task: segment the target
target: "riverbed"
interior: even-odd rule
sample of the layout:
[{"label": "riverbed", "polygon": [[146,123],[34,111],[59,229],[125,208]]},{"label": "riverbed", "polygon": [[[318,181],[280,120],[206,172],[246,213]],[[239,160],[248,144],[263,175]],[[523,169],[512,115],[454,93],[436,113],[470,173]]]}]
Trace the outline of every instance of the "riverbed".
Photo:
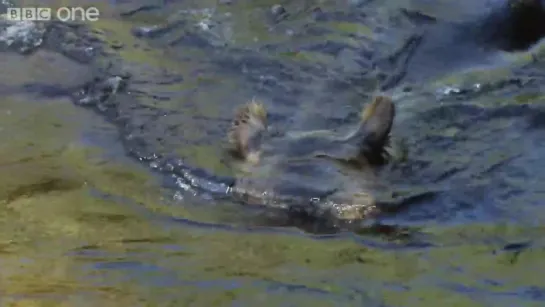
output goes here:
[{"label": "riverbed", "polygon": [[[480,2],[378,1],[81,1],[70,1],[70,5],[96,6],[101,12],[99,21],[83,23],[82,28],[59,26],[42,35],[58,35],[58,42],[50,38],[24,51],[16,43],[2,49],[0,81],[0,199],[1,209],[0,254],[0,303],[4,306],[297,306],[304,304],[326,306],[539,306],[545,301],[545,282],[538,272],[543,266],[545,208],[544,126],[545,46],[538,42],[524,50],[506,51],[471,40],[462,25],[486,15],[492,9]],[[273,126],[296,130],[345,128],[357,119],[360,109],[379,87],[396,100],[397,114],[394,132],[407,141],[408,160],[386,170],[392,188],[401,191],[427,191],[428,197],[380,219],[378,225],[357,230],[325,229],[319,225],[266,224],[228,199],[216,197],[225,187],[221,179],[233,174],[224,160],[222,143],[235,107],[255,96],[265,101]],[[120,90],[115,105],[74,103],[81,86],[106,74],[86,58],[100,47],[100,56],[120,63],[122,73],[131,76],[126,89]],[[177,171],[158,171],[157,156],[174,156],[183,166]],[[47,5],[40,1],[19,1],[17,6]],[[53,7],[67,6],[67,1],[47,1]],[[61,47],[74,57],[59,56]]]}]

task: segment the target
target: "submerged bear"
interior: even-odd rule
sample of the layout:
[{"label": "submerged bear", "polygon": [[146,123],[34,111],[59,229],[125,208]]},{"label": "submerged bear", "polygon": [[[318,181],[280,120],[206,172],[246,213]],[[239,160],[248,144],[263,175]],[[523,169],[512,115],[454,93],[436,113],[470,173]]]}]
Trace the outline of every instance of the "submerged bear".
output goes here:
[{"label": "submerged bear", "polygon": [[362,111],[359,123],[343,136],[331,131],[323,130],[299,132],[288,132],[279,136],[273,136],[268,133],[267,112],[261,103],[252,101],[240,107],[237,111],[228,135],[231,151],[237,159],[239,173],[231,190],[232,196],[246,204],[287,210],[319,218],[331,218],[345,222],[352,222],[374,216],[381,211],[376,197],[373,192],[380,189],[375,170],[389,161],[392,155],[388,152],[390,141],[390,134],[395,114],[395,105],[388,96],[376,96]]}]

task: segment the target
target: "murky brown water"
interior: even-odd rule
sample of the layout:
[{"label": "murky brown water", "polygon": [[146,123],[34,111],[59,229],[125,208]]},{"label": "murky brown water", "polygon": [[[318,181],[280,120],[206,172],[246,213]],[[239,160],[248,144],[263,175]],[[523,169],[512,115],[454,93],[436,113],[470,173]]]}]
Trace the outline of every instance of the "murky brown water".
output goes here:
[{"label": "murky brown water", "polygon": [[[41,51],[28,58],[14,53],[1,53],[0,150],[0,305],[5,306],[279,306],[435,306],[542,306],[545,299],[545,283],[538,272],[544,268],[544,171],[540,171],[543,140],[539,113],[517,109],[493,109],[498,106],[543,105],[543,83],[526,87],[503,87],[483,94],[440,96],[446,87],[474,89],[475,84],[491,84],[517,74],[514,69],[531,61],[531,54],[543,57],[542,45],[530,53],[496,54],[467,62],[495,66],[422,80],[445,68],[423,68],[417,55],[412,65],[414,91],[393,90],[393,95],[400,101],[397,125],[412,149],[408,167],[392,172],[401,180],[414,186],[452,186],[460,192],[391,218],[384,222],[408,226],[413,236],[400,238],[345,232],[329,236],[313,235],[294,228],[250,227],[231,205],[209,199],[207,195],[174,192],[163,188],[163,178],[126,156],[118,128],[93,111],[76,106],[68,99],[15,90],[22,83],[49,83],[54,79],[68,88],[86,77],[88,66],[76,66],[55,54]],[[320,92],[324,82],[315,78],[296,99],[278,91],[296,89],[311,72],[295,69],[294,79],[278,79],[274,69],[245,61],[246,73],[233,73],[226,61],[238,59],[184,43],[168,45],[165,41],[191,36],[174,32],[155,40],[138,39],[131,34],[134,27],[161,22],[181,8],[217,8],[216,13],[230,12],[235,18],[216,28],[211,41],[219,45],[223,40],[236,47],[260,45],[265,42],[291,48],[321,39],[304,37],[298,42],[285,35],[286,29],[299,29],[306,16],[294,17],[270,32],[258,13],[276,3],[235,1],[230,5],[217,5],[216,1],[170,3],[169,10],[121,19],[116,14],[136,4],[120,2],[115,10],[112,2],[97,4],[105,14],[92,26],[103,40],[123,47],[117,51],[137,81],[128,89],[141,91],[134,103],[157,109],[132,109],[128,103],[121,105],[146,140],[146,148],[178,154],[190,165],[202,167],[222,176],[230,172],[222,161],[218,141],[222,136],[234,105],[253,95],[268,97],[273,116],[295,115],[291,127],[329,127],[339,123],[326,118],[342,119],[359,110],[362,92],[376,85],[368,80],[359,88],[343,91],[341,108]],[[267,53],[263,57],[335,67],[350,75],[351,62],[343,63],[340,58],[311,50],[294,55],[286,50]],[[412,4],[422,11],[455,21],[471,9],[448,9],[449,2],[428,4],[423,1]],[[371,35],[369,27],[351,21],[331,22],[337,31]],[[349,2],[306,2],[326,8],[349,8]],[[331,33],[331,38],[357,45],[357,39]],[[205,10],[191,18],[213,18]],[[289,98],[305,101],[295,109]],[[458,99],[467,102],[467,108],[452,103]],[[68,1],[48,1],[53,5],[65,5]],[[253,68],[262,79],[254,83]],[[21,7],[39,2],[20,1]],[[170,82],[181,74],[184,82]],[[450,172],[447,180],[434,180]],[[157,117],[157,111],[174,111]],[[93,5],[92,1],[69,1]],[[386,44],[381,53],[394,48]],[[476,106],[490,107],[484,112]]]}]

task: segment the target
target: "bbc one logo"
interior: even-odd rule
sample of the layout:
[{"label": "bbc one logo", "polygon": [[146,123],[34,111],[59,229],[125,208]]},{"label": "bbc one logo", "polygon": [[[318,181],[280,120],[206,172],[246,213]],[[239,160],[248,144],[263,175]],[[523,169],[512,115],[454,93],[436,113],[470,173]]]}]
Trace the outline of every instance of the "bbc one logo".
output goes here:
[{"label": "bbc one logo", "polygon": [[50,8],[30,7],[24,8],[7,8],[6,19],[14,21],[48,21],[54,18],[63,22],[70,21],[98,21],[100,14],[99,10],[95,7],[81,8],[83,7],[61,7],[55,10]]}]

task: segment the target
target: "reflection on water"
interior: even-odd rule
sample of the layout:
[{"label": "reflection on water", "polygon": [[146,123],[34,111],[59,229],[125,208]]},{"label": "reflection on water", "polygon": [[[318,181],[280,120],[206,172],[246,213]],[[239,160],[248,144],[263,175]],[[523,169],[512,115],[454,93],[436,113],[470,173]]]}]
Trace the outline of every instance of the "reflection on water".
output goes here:
[{"label": "reflection on water", "polygon": [[[543,268],[543,203],[542,132],[543,47],[539,45],[529,53],[493,54],[485,59],[468,47],[461,52],[468,55],[456,63],[458,47],[451,50],[449,65],[421,64],[438,47],[449,43],[434,33],[410,64],[407,84],[391,89],[398,102],[398,132],[408,139],[410,157],[405,164],[393,166],[387,173],[393,185],[412,190],[428,188],[439,192],[430,200],[383,219],[383,226],[358,232],[342,232],[331,235],[312,235],[294,227],[264,227],[235,204],[200,193],[173,191],[162,187],[179,184],[175,178],[153,175],[145,165],[128,159],[120,141],[126,134],[143,141],[142,148],[183,157],[186,164],[204,168],[219,176],[231,173],[222,160],[219,140],[224,134],[234,106],[255,94],[265,98],[275,124],[303,129],[342,126],[359,112],[363,93],[374,88],[377,75],[360,77],[358,67],[372,69],[373,60],[395,51],[408,32],[402,27],[379,31],[381,23],[385,27],[390,7],[406,5],[442,20],[457,21],[475,13],[470,4],[457,6],[458,12],[447,5],[431,5],[426,1],[377,3],[373,23],[352,6],[364,7],[366,1],[289,3],[284,6],[289,15],[280,22],[269,16],[273,1],[240,1],[163,1],[164,9],[134,11],[145,1],[118,1],[98,3],[107,16],[93,26],[95,35],[106,41],[127,63],[133,77],[128,94],[119,98],[119,110],[130,118],[123,130],[105,121],[105,117],[76,106],[60,95],[82,83],[96,71],[44,49],[26,58],[14,52],[2,53],[0,120],[0,304],[7,306],[250,306],[254,305],[433,306],[440,302],[449,306],[542,306],[545,290],[539,270]],[[155,37],[135,36],[135,28],[162,24],[168,19],[174,25]],[[393,63],[377,61],[384,73],[397,69]],[[388,224],[405,226],[405,232],[389,234]],[[466,70],[492,58],[492,67]],[[419,78],[437,72],[444,77],[418,82]],[[123,11],[125,18],[109,18]],[[460,64],[462,71],[449,71]]]}]

